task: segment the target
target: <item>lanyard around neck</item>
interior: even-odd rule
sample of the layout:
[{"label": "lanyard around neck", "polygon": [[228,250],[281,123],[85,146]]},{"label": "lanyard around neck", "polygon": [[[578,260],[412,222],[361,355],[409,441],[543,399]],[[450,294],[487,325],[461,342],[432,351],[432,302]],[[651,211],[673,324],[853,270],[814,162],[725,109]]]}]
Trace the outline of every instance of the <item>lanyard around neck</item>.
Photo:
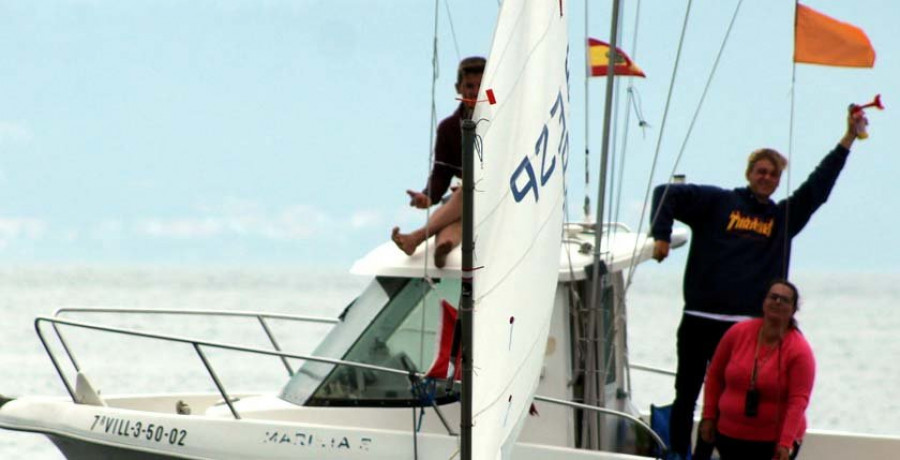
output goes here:
[{"label": "lanyard around neck", "polygon": [[[751,390],[755,389],[758,369],[762,367],[774,353],[774,350],[765,355],[761,363],[759,361],[759,354],[762,338],[763,326],[761,326],[758,332],[754,356],[754,360],[749,387]],[[779,354],[782,341],[781,337],[777,343]]]}]

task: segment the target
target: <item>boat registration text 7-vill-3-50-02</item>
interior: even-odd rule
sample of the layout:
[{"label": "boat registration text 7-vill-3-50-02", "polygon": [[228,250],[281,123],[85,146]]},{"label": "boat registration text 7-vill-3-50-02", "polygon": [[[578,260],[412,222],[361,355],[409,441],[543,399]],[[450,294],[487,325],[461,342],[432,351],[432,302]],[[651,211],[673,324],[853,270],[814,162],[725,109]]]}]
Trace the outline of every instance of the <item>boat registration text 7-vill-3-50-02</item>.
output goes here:
[{"label": "boat registration text 7-vill-3-50-02", "polygon": [[184,446],[188,434],[187,430],[173,427],[167,428],[163,425],[132,420],[122,418],[108,417],[104,415],[94,415],[94,419],[91,425],[90,431],[101,431],[107,434],[124,437],[143,438],[150,441],[160,442],[167,442],[172,445]]}]

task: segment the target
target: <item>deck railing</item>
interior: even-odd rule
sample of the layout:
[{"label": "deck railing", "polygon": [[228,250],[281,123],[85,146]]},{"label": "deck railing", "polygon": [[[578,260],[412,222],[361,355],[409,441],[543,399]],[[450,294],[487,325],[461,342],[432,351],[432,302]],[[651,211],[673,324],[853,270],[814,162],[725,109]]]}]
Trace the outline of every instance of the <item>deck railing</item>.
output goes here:
[{"label": "deck railing", "polygon": [[[58,338],[76,371],[80,372],[81,368],[73,352],[66,342],[58,326],[62,325],[79,328],[170,342],[189,344],[193,347],[231,412],[236,420],[241,418],[220,379],[204,353],[202,348],[212,348],[279,357],[287,365],[289,373],[293,373],[286,360],[290,358],[318,362],[340,366],[345,366],[377,372],[409,376],[408,371],[361,363],[322,357],[306,354],[288,353],[278,350],[273,350],[164,334],[64,319],[63,318],[39,316],[35,320],[35,329],[42,344],[73,402],[78,402],[75,391],[65,374],[56,355],[51,348],[41,326],[45,323],[51,324]],[[244,312],[210,312],[215,315],[234,316],[257,316],[270,318],[291,319],[301,318],[288,315],[278,315]],[[200,314],[207,311],[195,311],[191,312],[179,311],[177,314]],[[81,311],[90,309],[67,309],[66,311]],[[116,311],[113,309],[97,309],[92,311],[107,310]],[[162,310],[150,310],[154,314]],[[129,310],[129,312],[135,313],[139,310]],[[270,339],[274,341],[274,336],[270,335]],[[277,341],[272,345],[278,347]]]},{"label": "deck railing", "polygon": [[574,409],[578,409],[600,413],[617,417],[624,418],[632,422],[650,435],[657,445],[659,455],[658,458],[666,458],[667,447],[665,443],[657,433],[652,428],[639,418],[627,413],[611,409],[569,401],[535,395],[534,400],[568,407]]},{"label": "deck railing", "polygon": [[[163,341],[187,344],[194,349],[210,377],[235,419],[242,419],[227,390],[202,349],[209,348],[278,357],[284,364],[290,376],[294,373],[287,359],[298,359],[410,377],[414,380],[421,379],[422,375],[391,368],[306,354],[288,353],[282,351],[280,345],[265,320],[271,319],[328,324],[339,323],[336,319],[308,316],[277,314],[259,312],[216,310],[182,310],[95,308],[67,307],[56,310],[54,317],[38,316],[35,320],[35,329],[42,344],[73,402],[78,402],[76,393],[45,336],[42,324],[47,323],[51,325],[59,341],[76,372],[80,372],[81,368],[73,351],[65,339],[59,325]],[[274,349],[273,350],[157,333],[72,320],[59,317],[68,313],[99,313],[154,314],[257,318]],[[649,433],[663,454],[667,451],[665,443],[646,423],[630,414],[615,410],[535,395],[535,400],[582,410],[592,411],[628,419]],[[659,370],[637,365],[631,367],[654,371]],[[441,417],[449,433],[453,433]]]},{"label": "deck railing", "polygon": [[[119,314],[172,315],[195,316],[256,318],[273,347],[277,351],[282,351],[281,347],[268,325],[267,319],[324,324],[338,324],[338,319],[314,316],[281,314],[262,312],[227,310],[181,309],[156,309],[122,308],[72,307],[57,308],[53,316],[58,318],[65,314],[76,313],[100,313]],[[54,324],[54,329],[62,345],[74,367],[78,370],[79,366],[65,339]],[[294,372],[286,358],[282,357],[281,359],[290,376],[293,376]]]}]

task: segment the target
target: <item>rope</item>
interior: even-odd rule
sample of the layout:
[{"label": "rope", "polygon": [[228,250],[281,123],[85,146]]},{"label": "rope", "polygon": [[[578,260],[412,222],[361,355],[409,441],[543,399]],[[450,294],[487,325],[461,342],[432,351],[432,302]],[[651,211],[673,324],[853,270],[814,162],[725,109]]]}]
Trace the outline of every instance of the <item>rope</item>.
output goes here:
[{"label": "rope", "polygon": [[[623,142],[621,153],[622,158],[619,170],[619,185],[614,202],[613,222],[619,221],[624,181],[625,162],[629,136],[630,120],[633,107],[635,113],[639,121],[639,127],[643,127],[647,126],[635,97],[634,78],[630,78],[626,92],[628,103],[626,109],[624,125]],[[638,52],[639,20],[641,16],[641,0],[637,1],[634,22],[634,32],[632,36],[632,55],[635,60],[638,58]]]}]

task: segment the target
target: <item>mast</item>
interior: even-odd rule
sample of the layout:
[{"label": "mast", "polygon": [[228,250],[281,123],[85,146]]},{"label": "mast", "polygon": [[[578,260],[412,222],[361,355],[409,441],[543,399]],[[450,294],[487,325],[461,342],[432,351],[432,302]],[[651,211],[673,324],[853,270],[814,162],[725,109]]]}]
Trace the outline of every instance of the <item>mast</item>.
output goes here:
[{"label": "mast", "polygon": [[461,397],[461,448],[460,452],[462,460],[471,460],[472,456],[473,380],[473,295],[472,282],[474,239],[474,145],[476,124],[473,120],[462,120],[463,165],[462,191],[463,195],[462,222],[462,272],[460,305],[461,339],[462,382]]},{"label": "mast", "polygon": [[[589,324],[596,324],[596,334],[600,336],[598,351],[600,357],[594,357],[593,362],[605,363],[606,348],[604,338],[606,330],[606,323],[602,309],[597,317],[594,317],[600,304],[601,260],[601,246],[603,235],[603,226],[606,182],[611,132],[612,105],[617,54],[618,28],[620,12],[621,0],[614,0],[612,11],[609,54],[603,124],[600,172],[598,178],[598,197],[596,218],[594,251],[590,303]],[[586,380],[592,382],[591,389],[597,389],[596,401],[585,401],[589,404],[595,404],[599,406],[605,406],[605,396],[606,370],[605,365],[600,365],[595,374]],[[592,436],[588,445],[593,447],[596,438]],[[599,429],[602,434],[602,418]]]}]

